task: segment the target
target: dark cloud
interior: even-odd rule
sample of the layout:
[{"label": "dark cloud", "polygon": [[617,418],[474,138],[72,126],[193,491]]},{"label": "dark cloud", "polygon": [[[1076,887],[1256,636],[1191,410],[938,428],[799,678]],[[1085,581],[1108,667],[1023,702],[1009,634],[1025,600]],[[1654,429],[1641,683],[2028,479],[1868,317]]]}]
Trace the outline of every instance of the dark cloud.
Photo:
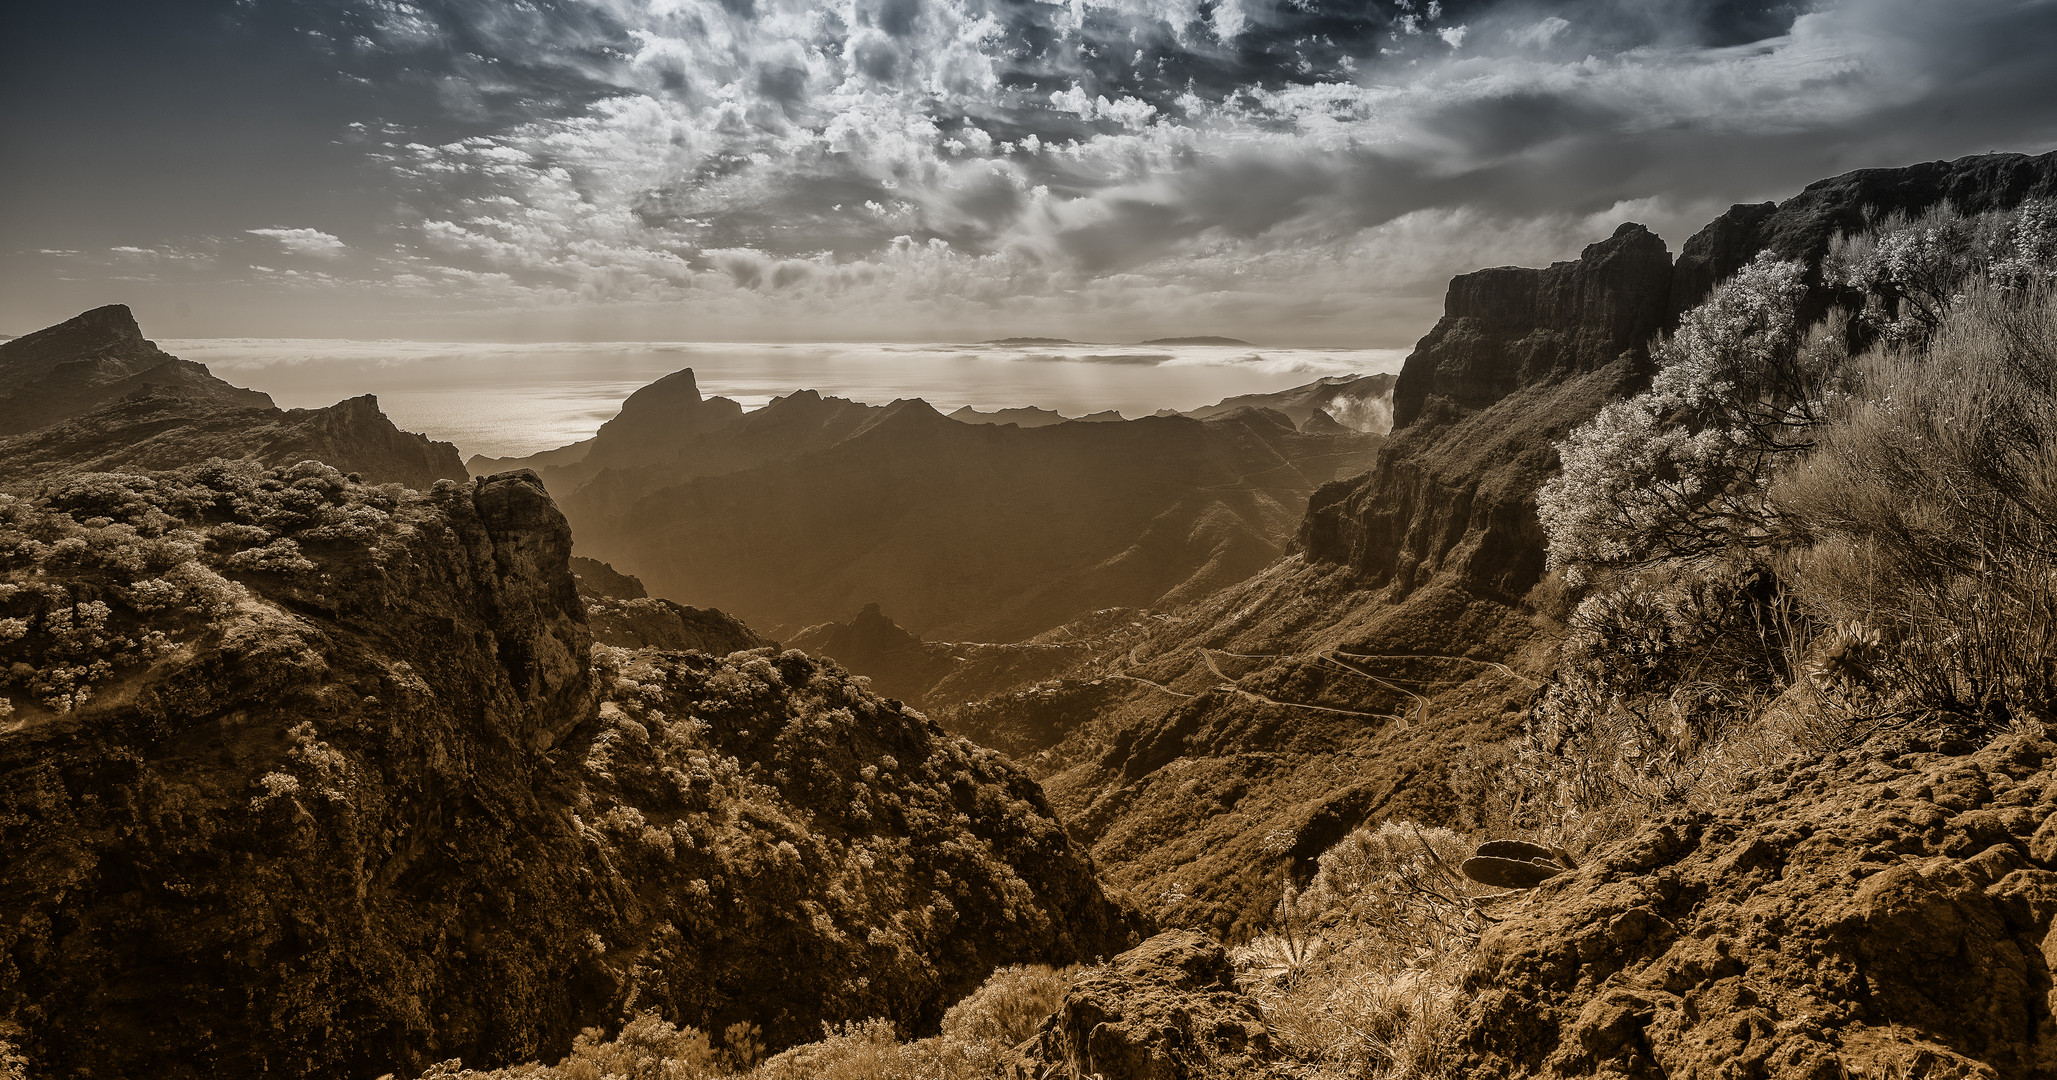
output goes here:
[{"label": "dark cloud", "polygon": [[30,43],[0,75],[13,108],[0,122],[10,179],[0,199],[12,275],[39,273],[21,252],[125,250],[192,254],[123,263],[229,286],[260,246],[315,261],[331,280],[452,307],[603,303],[737,304],[740,293],[815,311],[1047,310],[1220,311],[1285,321],[1356,318],[1361,329],[1431,311],[1443,273],[1470,264],[1567,256],[1626,216],[1647,218],[1671,240],[1730,201],[1787,195],[1809,180],[1857,167],[2057,142],[2057,1],[1745,0],[1079,0],[846,0],[823,7],[797,0],[84,0],[9,10],[8,40]]}]

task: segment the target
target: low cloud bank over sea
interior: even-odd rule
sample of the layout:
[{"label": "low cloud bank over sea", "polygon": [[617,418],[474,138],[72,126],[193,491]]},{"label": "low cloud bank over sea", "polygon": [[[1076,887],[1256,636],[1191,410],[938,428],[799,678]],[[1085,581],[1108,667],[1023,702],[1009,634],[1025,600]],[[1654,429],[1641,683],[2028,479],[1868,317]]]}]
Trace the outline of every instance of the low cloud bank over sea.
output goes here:
[{"label": "low cloud bank over sea", "polygon": [[635,389],[681,368],[693,367],[702,394],[730,397],[752,409],[800,388],[877,404],[917,396],[946,411],[966,405],[982,410],[1034,405],[1074,416],[1111,409],[1133,418],[1164,409],[1190,409],[1236,395],[1281,390],[1326,376],[1397,371],[1406,350],[1277,348],[1217,345],[816,343],[802,344],[634,342],[512,344],[294,339],[187,339],[161,342],[169,352],[207,365],[224,379],[269,393],[283,407],[316,407],[371,392],[399,427],[456,443],[466,455],[515,456],[560,446],[590,436]]}]

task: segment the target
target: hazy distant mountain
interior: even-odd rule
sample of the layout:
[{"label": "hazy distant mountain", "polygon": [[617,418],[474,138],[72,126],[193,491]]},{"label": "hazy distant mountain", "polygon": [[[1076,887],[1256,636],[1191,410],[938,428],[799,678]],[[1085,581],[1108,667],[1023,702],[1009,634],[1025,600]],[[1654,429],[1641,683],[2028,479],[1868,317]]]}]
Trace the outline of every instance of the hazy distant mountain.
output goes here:
[{"label": "hazy distant mountain", "polygon": [[144,338],[128,307],[112,305],[89,311],[62,324],[0,344],[0,479],[66,471],[175,468],[215,457],[256,460],[275,467],[313,458],[371,479],[426,487],[438,479],[467,476],[454,446],[397,430],[367,394],[323,409],[278,410],[266,394],[233,386],[211,375],[204,366],[172,356]]},{"label": "hazy distant mountain", "polygon": [[948,414],[951,419],[970,424],[1013,424],[1023,427],[1040,427],[1072,421],[1087,422],[1118,422],[1124,419],[1118,411],[1107,410],[1078,417],[1067,417],[1054,411],[1035,407],[1006,408],[988,412],[979,412],[968,405]]},{"label": "hazy distant mountain", "polygon": [[999,346],[1041,346],[1082,344],[1071,339],[1052,337],[1018,336],[983,340],[976,344]]},{"label": "hazy distant mountain", "polygon": [[264,393],[237,388],[212,376],[204,366],[172,356],[144,338],[128,307],[110,304],[84,313],[58,325],[0,344],[0,436],[13,435],[91,410],[104,403],[158,389],[181,391],[193,399],[232,408],[271,408],[272,400]]},{"label": "hazy distant mountain", "polygon": [[1172,346],[1252,346],[1252,343],[1237,338],[1220,336],[1183,336],[1144,340],[1138,344],[1147,345]]},{"label": "hazy distant mountain", "polygon": [[1182,417],[1035,426],[960,423],[916,399],[872,407],[803,390],[747,414],[723,399],[700,399],[685,371],[636,392],[615,419],[585,445],[531,458],[575,525],[581,549],[639,576],[658,594],[723,609],[782,635],[877,601],[919,634],[961,641],[1012,641],[1096,609],[1177,602],[1235,581],[1279,555],[1315,485],[1368,464],[1377,439],[1353,432],[1302,433],[1280,413],[1242,409],[1205,422]]},{"label": "hazy distant mountain", "polygon": [[[1272,393],[1234,396],[1213,405],[1185,411],[1182,415],[1206,420],[1245,407],[1277,410],[1307,431],[1338,427],[1384,434],[1391,429],[1391,400],[1396,376],[1387,372],[1369,375],[1330,376],[1306,385]],[[1326,418],[1316,422],[1316,414]]]}]

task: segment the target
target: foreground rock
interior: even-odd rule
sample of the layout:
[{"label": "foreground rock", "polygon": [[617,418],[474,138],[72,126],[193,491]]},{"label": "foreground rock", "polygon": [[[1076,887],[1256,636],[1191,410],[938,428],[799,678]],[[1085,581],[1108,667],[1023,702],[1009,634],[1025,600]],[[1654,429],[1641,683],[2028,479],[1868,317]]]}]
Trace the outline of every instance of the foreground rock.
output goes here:
[{"label": "foreground rock", "polygon": [[1941,754],[1910,740],[1828,758],[1708,813],[1683,814],[1650,825],[1594,866],[1553,879],[1482,943],[1479,964],[1468,983],[1465,1074],[1472,1077],[1984,1076],[2008,1080],[2057,1074],[2057,1022],[2052,1016],[2053,917],[2057,910],[2057,743],[2022,734],[1970,755]]},{"label": "foreground rock", "polygon": [[1066,993],[1057,1013],[1044,1023],[1030,1054],[1045,1076],[1054,1068],[1068,1075],[1093,1075],[1105,1080],[1197,1080],[1202,1077],[1243,1075],[1258,1068],[1271,1054],[1269,1033],[1255,1004],[1236,988],[1230,961],[1220,945],[1189,930],[1159,934],[1100,968],[1081,975]]},{"label": "foreground rock", "polygon": [[373,1076],[455,1058],[486,1066],[559,1056],[579,1030],[647,1008],[712,1033],[754,1023],[772,1048],[817,1036],[823,1022],[882,1016],[919,1031],[1000,963],[1073,961],[1122,949],[1132,932],[1027,776],[805,655],[762,650],[725,656],[594,646],[569,566],[570,531],[530,473],[417,492],[353,483],[331,468],[222,463],[180,473],[72,477],[34,499],[0,499],[0,1024],[41,1076]]}]

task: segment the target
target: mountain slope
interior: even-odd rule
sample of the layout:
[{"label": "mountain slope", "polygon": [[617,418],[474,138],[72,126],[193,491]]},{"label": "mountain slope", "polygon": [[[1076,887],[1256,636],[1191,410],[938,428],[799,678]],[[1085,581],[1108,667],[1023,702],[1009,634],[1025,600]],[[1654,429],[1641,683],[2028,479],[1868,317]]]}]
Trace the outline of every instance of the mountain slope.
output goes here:
[{"label": "mountain slope", "polygon": [[230,386],[199,365],[166,354],[145,338],[126,307],[115,305],[92,310],[59,325],[0,344],[0,481],[64,472],[176,468],[216,457],[285,465],[312,458],[373,479],[426,488],[438,479],[466,477],[454,447],[396,429],[367,394],[323,409],[278,410],[265,394]]},{"label": "mountain slope", "polygon": [[639,390],[591,441],[534,458],[577,530],[582,552],[605,558],[643,579],[658,594],[719,607],[785,635],[878,602],[924,636],[973,641],[1016,641],[1102,607],[1176,603],[1235,581],[1278,556],[1314,486],[1367,464],[1376,438],[1347,430],[1300,432],[1280,413],[1235,408],[1206,423],[1174,418],[1020,426],[959,422],[914,399],[873,407],[801,390],[746,414],[724,399],[701,399],[686,371]]},{"label": "mountain slope", "polygon": [[[1142,641],[1079,665],[1039,691],[975,703],[931,702],[948,723],[1031,735],[1032,763],[1056,803],[1120,884],[1172,924],[1266,925],[1281,873],[1311,871],[1311,858],[1352,826],[1390,816],[1462,826],[1495,765],[1492,746],[1513,733],[1564,632],[1557,600],[1545,577],[1544,537],[1534,509],[1537,487],[1558,468],[1554,443],[1609,402],[1646,385],[1649,338],[1705,293],[1675,272],[1661,240],[1627,224],[1573,262],[1535,270],[1502,268],[1458,277],[1450,286],[1450,309],[1408,358],[1395,392],[1396,429],[1369,471],[1315,492],[1292,555],[1156,625]],[[1859,223],[1873,199],[1912,212],[1945,195],[1973,207],[2003,206],[2052,189],[2057,157],[1994,156],[1856,174],[1815,185],[1778,208],[1734,210],[1689,240],[1681,265],[1738,267],[1765,244],[1800,244],[1818,256],[1839,223]],[[1074,703],[1108,697],[1109,679],[1123,688],[1086,713]]]},{"label": "mountain slope", "polygon": [[557,1056],[578,1031],[647,1007],[712,1032],[755,1023],[772,1047],[817,1035],[823,1022],[878,1016],[920,1030],[1000,963],[1066,961],[1120,950],[1131,931],[1026,775],[799,653],[698,654],[594,647],[569,564],[570,532],[532,474],[512,474],[423,493],[358,484],[321,465],[275,470],[221,463],[184,472],[56,479],[35,499],[0,496],[0,671],[0,1014],[41,1076],[407,1075],[452,1056],[483,1065]]},{"label": "mountain slope", "polygon": [[624,506],[599,477],[565,500],[583,547],[637,573],[657,593],[709,603],[771,628],[807,626],[876,601],[922,635],[956,640],[1017,641],[1100,607],[1173,604],[1237,580],[1276,558],[1314,485],[1364,461],[1370,436],[1298,433],[1282,416],[1245,411],[1207,423],[1180,418],[1025,428],[957,423],[917,400],[880,408],[830,448],[723,475],[705,475],[652,492]]}]

